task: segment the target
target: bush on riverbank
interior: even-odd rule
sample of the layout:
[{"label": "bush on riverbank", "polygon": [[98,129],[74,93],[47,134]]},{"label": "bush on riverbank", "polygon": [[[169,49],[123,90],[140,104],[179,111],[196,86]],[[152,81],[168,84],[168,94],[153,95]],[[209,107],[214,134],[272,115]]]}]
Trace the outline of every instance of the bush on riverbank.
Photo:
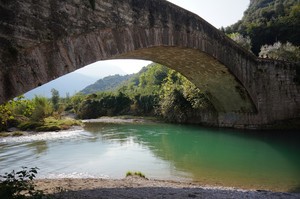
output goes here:
[{"label": "bush on riverbank", "polygon": [[41,132],[49,131],[53,131],[66,130],[73,126],[80,126],[81,124],[81,122],[77,120],[69,118],[59,119],[57,119],[53,117],[48,117],[43,120],[44,121],[37,122],[27,121],[23,123],[18,126],[19,129],[25,131],[31,130]]},{"label": "bush on riverbank", "polygon": [[36,190],[33,181],[36,176],[38,168],[37,167],[33,168],[22,167],[22,170],[15,172],[17,171],[13,171],[10,173],[5,173],[4,175],[0,175],[0,198],[12,199],[39,198],[43,198],[44,195],[42,191]]},{"label": "bush on riverbank", "polygon": [[146,176],[141,172],[140,171],[136,172],[129,171],[126,173],[126,177],[133,176],[138,176],[142,178],[146,178]]},{"label": "bush on riverbank", "polygon": [[[4,104],[0,108],[1,115],[0,116],[0,132],[7,131],[16,131],[20,130],[25,131],[53,131],[64,130],[68,129],[72,126],[76,126],[81,125],[81,122],[70,118],[62,117],[63,109],[58,107],[56,103],[56,112],[50,100],[46,98],[37,96],[31,100],[24,99],[24,97],[19,97]],[[5,132],[0,134],[5,135]]]},{"label": "bush on riverbank", "polygon": [[78,117],[82,119],[90,119],[97,118],[103,116],[108,116],[123,115],[128,113],[129,112],[132,101],[129,97],[125,95],[121,92],[116,93],[118,94],[111,93],[107,93],[95,94],[90,95],[80,104],[78,112]]}]

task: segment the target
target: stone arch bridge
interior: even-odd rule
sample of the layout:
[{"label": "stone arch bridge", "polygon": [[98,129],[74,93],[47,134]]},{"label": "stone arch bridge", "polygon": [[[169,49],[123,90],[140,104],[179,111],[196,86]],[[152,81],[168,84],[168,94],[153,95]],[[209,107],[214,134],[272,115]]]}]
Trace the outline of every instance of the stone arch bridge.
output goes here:
[{"label": "stone arch bridge", "polygon": [[164,0],[47,0],[43,1],[29,0],[0,0],[0,104],[12,98],[61,76],[94,62],[101,60],[124,58],[132,58],[150,60],[167,66],[181,73],[206,93],[218,112],[218,115],[208,121],[220,126],[253,127],[263,124],[268,124],[276,121],[299,117],[300,104],[299,67],[294,63],[289,63],[280,61],[259,59],[239,46],[229,39],[225,35],[198,16]]}]

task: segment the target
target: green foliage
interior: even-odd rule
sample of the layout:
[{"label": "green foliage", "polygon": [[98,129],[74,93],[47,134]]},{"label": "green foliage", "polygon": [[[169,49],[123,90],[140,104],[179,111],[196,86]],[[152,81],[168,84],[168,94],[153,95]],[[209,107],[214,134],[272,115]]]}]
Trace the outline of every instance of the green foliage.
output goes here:
[{"label": "green foliage", "polygon": [[22,167],[22,171],[15,172],[14,170],[10,173],[5,173],[4,175],[0,175],[0,198],[13,199],[37,198],[41,198],[44,196],[43,192],[35,190],[33,182],[33,180],[36,176],[38,168],[37,167],[33,168]]},{"label": "green foliage", "polygon": [[[22,130],[51,131],[55,131],[69,128],[74,125],[80,125],[73,121],[71,122],[62,119],[62,114],[64,111],[68,114],[75,114],[78,118],[85,119],[97,118],[103,116],[129,115],[160,116],[171,122],[185,122],[194,117],[198,117],[196,113],[202,110],[206,110],[211,107],[204,93],[198,89],[180,74],[161,65],[155,63],[143,68],[138,74],[134,75],[123,83],[117,90],[110,92],[100,92],[88,95],[84,95],[79,93],[71,97],[64,98],[60,98],[57,90],[52,89],[52,98],[48,99],[44,97],[38,96],[31,100],[26,100],[22,98],[16,101],[12,101],[5,105],[0,110],[2,114],[0,119],[6,124],[6,130],[9,125],[7,121],[14,121],[13,127],[17,127]],[[111,79],[115,77],[107,77]]]},{"label": "green foliage", "polygon": [[131,111],[136,115],[154,115],[154,109],[158,104],[159,99],[159,95],[146,95],[136,94],[138,95],[134,96],[134,102],[132,106],[131,107],[132,110]]},{"label": "green foliage", "polygon": [[78,117],[83,119],[87,119],[96,118],[103,116],[109,116],[126,114],[129,110],[132,103],[131,99],[128,96],[121,92],[117,92],[119,93],[101,93],[99,94],[100,95],[94,94],[87,96],[85,100],[80,104],[78,112]]},{"label": "green foliage", "polygon": [[42,126],[44,124],[41,122],[35,122],[29,121],[25,121],[18,125],[18,128],[23,131],[32,130],[38,129],[37,128]]},{"label": "green foliage", "polygon": [[157,95],[159,94],[161,86],[162,85],[164,80],[167,76],[168,70],[168,68],[159,64],[157,64],[153,63],[148,66],[143,68],[141,71],[126,82],[124,84],[119,90],[125,93],[132,98],[134,98],[134,96],[140,95],[142,96]]},{"label": "green foliage", "polygon": [[25,134],[23,132],[17,131],[15,132],[13,132],[12,135],[14,137],[23,136]]},{"label": "green foliage", "polygon": [[29,100],[23,100],[24,98],[24,96],[20,96],[4,104],[0,105],[0,131],[6,130],[10,125],[10,124],[15,122],[17,115],[20,115],[29,116],[32,114],[33,106]]},{"label": "green foliage", "polygon": [[26,117],[32,116],[31,115],[34,108],[34,106],[31,100],[28,100],[24,99],[24,96],[19,96],[15,102],[16,102],[14,107],[13,111],[15,115],[22,115]]},{"label": "green foliage", "polygon": [[202,111],[210,109],[214,111],[213,107],[206,97],[204,93],[184,77],[178,73],[159,64],[154,63],[144,68],[143,68],[141,72],[127,81],[119,90],[123,92],[130,97],[133,102],[131,109],[131,113],[137,115],[156,115],[161,116],[169,122],[175,122],[184,123],[189,121],[190,119],[198,117],[198,114]]},{"label": "green foliage", "polygon": [[[73,119],[67,118],[62,117],[63,107],[69,108],[70,112],[76,112],[72,109],[76,109],[83,100],[83,95],[76,95],[67,99],[60,99],[58,91],[52,88],[52,98],[48,99],[44,97],[38,96],[31,100],[26,99],[22,96],[10,101],[5,104],[0,105],[0,131],[5,131],[11,127],[15,127],[23,131],[51,131],[64,130],[68,129],[72,126],[81,125],[80,122]],[[1,133],[1,136],[11,135],[16,136],[21,135],[20,133],[10,134]]]},{"label": "green foliage", "polygon": [[140,72],[124,82],[117,92],[105,92],[89,95],[80,100],[81,102],[77,111],[79,118],[86,119],[97,118],[103,116],[111,116],[128,114],[137,115],[146,115],[150,116],[157,115],[161,116],[168,121],[173,122],[188,122],[191,118],[196,117],[200,110],[206,110],[209,108],[213,108],[205,96],[203,92],[198,89],[184,77],[178,73],[162,65],[153,63],[148,66],[143,68]]},{"label": "green foliage", "polygon": [[265,58],[269,58],[283,60],[300,62],[300,47],[295,46],[293,45],[289,42],[282,44],[281,42],[277,42],[272,45],[263,45],[259,54],[260,57]]},{"label": "green foliage", "polygon": [[136,172],[129,171],[126,173],[126,177],[131,176],[138,176],[144,178],[146,178],[144,174],[141,172],[140,171]]},{"label": "green foliage", "polygon": [[59,108],[59,99],[60,101],[59,91],[53,88],[54,89],[51,89],[52,96],[51,98],[52,104],[54,111],[57,111]]},{"label": "green foliage", "polygon": [[160,102],[160,109],[159,109],[161,114],[166,120],[170,122],[183,123],[187,122],[189,118],[189,115],[188,115],[192,108],[190,103],[184,97],[181,91],[175,88],[173,88],[167,92],[168,94],[169,95],[164,95]]},{"label": "green foliage", "polygon": [[161,88],[168,74],[169,69],[159,64],[152,63],[148,66],[143,68],[140,72],[124,83],[122,87],[119,88],[119,90],[129,96],[133,102],[131,108],[131,113],[135,115],[146,115],[151,116],[155,114],[155,110],[158,105],[159,100],[159,96]]},{"label": "green foliage", "polygon": [[0,123],[1,121],[0,126],[1,124],[0,128],[0,132],[1,131],[6,129],[8,125],[8,121],[14,119],[14,118],[12,114],[11,105],[11,101],[8,102],[8,103],[0,105]]},{"label": "green foliage", "polygon": [[51,105],[48,99],[44,97],[38,96],[36,96],[33,100],[33,106],[34,108],[31,115],[30,119],[33,121],[37,122],[41,121],[46,117],[50,116],[52,113],[53,112],[52,109]]},{"label": "green foliage", "polygon": [[83,101],[85,99],[85,95],[84,95],[81,93],[77,93],[77,94],[71,97],[65,104],[66,107],[65,110],[71,112],[78,114],[79,113],[79,109],[80,105]]},{"label": "green foliage", "polygon": [[297,46],[300,46],[300,3],[298,0],[251,0],[249,7],[244,13],[243,19],[239,21],[235,24],[231,26],[226,28],[225,33],[233,33],[238,32],[245,36],[249,36],[252,42],[252,50],[257,56],[260,51],[261,46],[266,44],[271,45],[278,41],[285,42],[289,41],[290,42]]},{"label": "green foliage", "polygon": [[104,78],[97,81],[93,84],[88,86],[81,91],[79,92],[85,94],[90,94],[98,92],[107,91],[113,91],[117,89],[120,85],[132,77],[134,75],[123,75],[125,76],[117,75],[112,75],[114,76],[109,76]]},{"label": "green foliage", "polygon": [[244,36],[239,33],[232,33],[228,35],[229,37],[237,43],[244,48],[249,51],[251,51],[251,46],[252,48],[251,41],[251,40],[249,36]]},{"label": "green foliage", "polygon": [[167,79],[166,78],[161,90],[160,95],[159,105],[157,109],[156,109],[159,114],[168,121],[171,122],[182,123],[186,123],[190,120],[194,118],[198,118],[198,114],[206,110],[215,111],[215,109],[202,91],[180,74],[172,70],[169,70]]},{"label": "green foliage", "polygon": [[48,131],[53,131],[64,130],[68,129],[72,126],[80,126],[81,124],[81,122],[70,118],[61,119],[57,119],[53,117],[46,117],[48,118],[44,118],[42,121],[38,122],[28,121],[21,123],[18,127],[19,129],[24,131],[33,130],[41,132]]}]

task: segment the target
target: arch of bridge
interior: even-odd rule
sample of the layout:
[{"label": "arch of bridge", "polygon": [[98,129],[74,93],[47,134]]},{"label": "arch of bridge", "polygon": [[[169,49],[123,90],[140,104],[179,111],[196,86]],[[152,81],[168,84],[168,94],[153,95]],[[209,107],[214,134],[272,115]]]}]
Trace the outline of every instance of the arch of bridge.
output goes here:
[{"label": "arch of bridge", "polygon": [[2,20],[0,24],[2,32],[0,39],[1,46],[0,97],[2,102],[93,62],[101,60],[120,58],[135,58],[151,60],[167,66],[178,71],[184,75],[197,86],[205,91],[218,111],[223,112],[254,112],[256,104],[252,97],[253,93],[250,88],[251,66],[256,63],[256,58],[233,42],[224,35],[201,18],[164,0],[126,0],[122,1],[114,0],[96,0],[94,6],[91,1],[52,0],[37,2],[29,0],[20,0],[18,1],[9,1],[1,3]]}]

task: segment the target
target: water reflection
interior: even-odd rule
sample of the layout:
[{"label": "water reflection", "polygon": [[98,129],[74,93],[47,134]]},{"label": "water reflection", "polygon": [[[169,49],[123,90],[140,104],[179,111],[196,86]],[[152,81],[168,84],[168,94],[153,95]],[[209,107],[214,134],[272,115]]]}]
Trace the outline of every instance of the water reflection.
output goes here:
[{"label": "water reflection", "polygon": [[173,164],[179,171],[188,172],[192,175],[194,180],[209,184],[240,187],[243,185],[247,188],[282,190],[289,190],[300,185],[300,149],[298,144],[300,140],[297,132],[262,132],[246,132],[231,130],[209,129],[204,129],[194,126],[166,125],[167,124],[155,125],[118,125],[114,125],[106,131],[107,124],[97,128],[97,124],[86,125],[86,130],[101,134],[103,139],[124,142],[130,138],[139,144],[147,146],[156,156]]},{"label": "water reflection", "polygon": [[45,154],[48,148],[47,143],[46,141],[39,141],[30,143],[29,144],[25,146],[31,149],[34,149],[34,153],[37,154],[42,155],[44,152]]},{"label": "water reflection", "polygon": [[136,140],[136,134],[134,133],[135,131],[133,128],[130,132],[130,129],[125,128],[124,131],[117,125],[112,124],[108,123],[89,123],[85,125],[85,130],[91,133],[96,137],[99,136],[99,132],[101,135],[101,140],[106,141],[112,142],[116,142],[122,145],[125,144],[127,144],[129,142],[133,142],[140,143],[140,141]]},{"label": "water reflection", "polygon": [[25,166],[32,167],[36,166],[40,168],[40,173],[47,177],[100,177],[123,178],[127,170],[135,170],[144,172],[148,178],[173,179],[191,179],[205,184],[260,189],[268,189],[280,191],[292,191],[299,190],[300,184],[300,136],[298,132],[263,132],[253,131],[247,132],[243,131],[200,128],[196,126],[191,126],[164,124],[114,124],[88,123],[83,131],[56,132],[15,138],[0,138],[0,165],[1,173]]}]

